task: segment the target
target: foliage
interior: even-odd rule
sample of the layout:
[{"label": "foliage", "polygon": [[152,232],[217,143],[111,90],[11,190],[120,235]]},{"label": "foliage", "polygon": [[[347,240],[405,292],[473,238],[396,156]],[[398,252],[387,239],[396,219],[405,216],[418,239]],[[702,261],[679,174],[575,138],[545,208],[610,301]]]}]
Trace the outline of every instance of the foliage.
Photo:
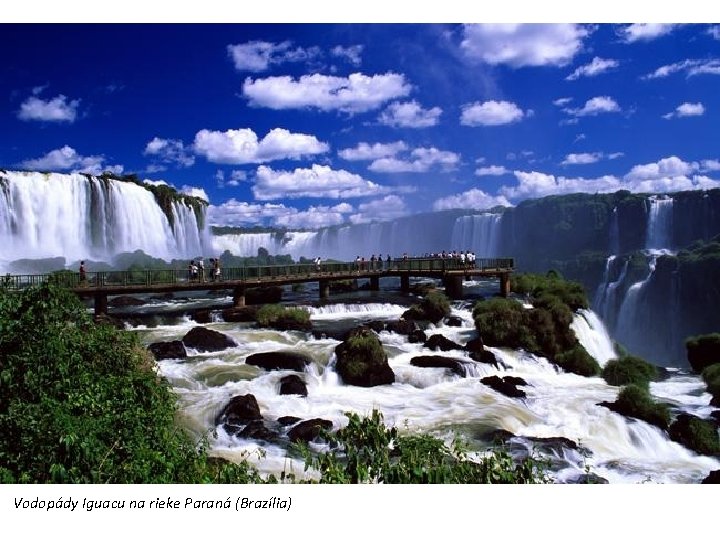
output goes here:
[{"label": "foliage", "polygon": [[450,303],[446,295],[438,291],[430,291],[422,300],[419,306],[425,315],[425,319],[426,319],[433,323],[437,323],[445,317],[450,314],[451,310]]},{"label": "foliage", "polygon": [[671,439],[682,444],[688,448],[701,454],[713,455],[720,454],[720,440],[716,426],[711,420],[704,420],[700,418],[686,414],[681,414],[669,428],[669,434]]},{"label": "foliage", "polygon": [[277,304],[265,304],[257,311],[256,320],[260,326],[281,329],[310,328],[311,324],[309,311],[301,308],[290,308]]},{"label": "foliage", "polygon": [[629,384],[633,384],[647,388],[650,381],[657,379],[658,372],[655,366],[636,356],[625,356],[619,359],[609,361],[603,369],[602,376],[608,384],[616,386],[623,386]]},{"label": "foliage", "polygon": [[715,399],[720,399],[720,363],[716,363],[704,369],[701,376],[707,385],[708,391]]},{"label": "foliage", "polygon": [[256,472],[246,465],[232,465],[209,461],[203,447],[199,448],[175,423],[176,403],[169,386],[158,378],[146,353],[133,334],[119,332],[110,326],[93,324],[77,297],[50,284],[16,293],[0,291],[0,397],[0,477],[7,482],[54,483],[183,483],[260,480]]},{"label": "foliage", "polygon": [[492,298],[477,303],[472,311],[476,327],[485,344],[491,346],[502,346],[514,348],[522,348],[531,352],[538,351],[538,346],[528,327],[527,313],[523,306],[514,300],[501,298]]},{"label": "foliage", "polygon": [[614,405],[614,410],[627,416],[638,418],[663,429],[667,429],[670,418],[668,407],[664,404],[656,403],[646,388],[634,384],[630,384],[622,388]]},{"label": "foliage", "polygon": [[528,293],[533,300],[538,300],[544,298],[554,297],[568,307],[571,311],[575,311],[579,309],[587,309],[589,305],[587,297],[582,285],[576,282],[564,280],[558,273],[551,270],[546,275],[525,273],[512,276],[511,285],[512,290],[518,293]]},{"label": "foliage", "polygon": [[713,333],[702,335],[689,337],[686,341],[688,360],[693,369],[696,373],[700,373],[707,367],[713,364],[720,363],[720,333]]},{"label": "foliage", "polygon": [[583,376],[590,377],[599,375],[601,371],[600,367],[597,362],[586,350],[582,345],[578,344],[573,349],[559,354],[555,358],[555,363],[566,371]]},{"label": "foliage", "polygon": [[326,453],[312,454],[306,446],[301,447],[306,459],[306,469],[311,468],[321,472],[320,483],[498,483],[513,484],[546,482],[541,462],[528,458],[516,464],[503,449],[497,450],[477,462],[470,459],[461,441],[457,440],[449,447],[440,440],[428,435],[403,435],[395,427],[389,428],[384,425],[382,413],[374,409],[370,417],[362,418],[353,413],[347,413],[348,425],[334,433],[325,434],[332,450]]}]

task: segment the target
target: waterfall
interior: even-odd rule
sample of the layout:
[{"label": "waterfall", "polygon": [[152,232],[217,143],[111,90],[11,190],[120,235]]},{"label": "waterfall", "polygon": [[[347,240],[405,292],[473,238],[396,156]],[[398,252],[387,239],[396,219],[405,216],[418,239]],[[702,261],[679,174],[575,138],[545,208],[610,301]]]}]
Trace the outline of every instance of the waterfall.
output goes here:
[{"label": "waterfall", "polygon": [[640,324],[639,317],[641,310],[642,293],[644,288],[650,281],[655,271],[658,255],[651,255],[648,262],[649,272],[646,278],[631,285],[626,294],[619,311],[617,323],[615,331],[619,341],[629,348],[634,348],[634,345],[638,339],[647,339],[648,336],[643,334],[640,330]]},{"label": "waterfall", "polygon": [[580,343],[598,363],[602,368],[610,360],[616,357],[612,341],[604,325],[597,315],[592,311],[583,309],[574,315],[573,321],[571,327]]},{"label": "waterfall", "polygon": [[497,214],[483,213],[485,214],[458,217],[455,221],[452,232],[451,246],[453,250],[470,250],[475,252],[476,256],[481,257],[494,257],[499,255],[499,240],[500,226],[502,219],[502,214]]},{"label": "waterfall", "polygon": [[173,203],[171,210],[174,222],[172,226],[151,192],[134,183],[112,180],[105,180],[80,174],[67,174],[7,171],[0,178],[0,259],[7,261],[23,258],[37,258],[62,257],[69,261],[83,259],[110,260],[115,254],[140,250],[149,255],[165,259],[194,257],[202,252],[206,242],[206,232],[200,225],[192,208],[179,202]]},{"label": "waterfall", "polygon": [[673,199],[670,197],[649,197],[649,207],[645,248],[649,250],[670,250],[672,247],[672,225]]},{"label": "waterfall", "polygon": [[619,225],[618,211],[617,207],[613,207],[612,214],[609,231],[609,248],[611,254],[619,254],[620,250]]}]

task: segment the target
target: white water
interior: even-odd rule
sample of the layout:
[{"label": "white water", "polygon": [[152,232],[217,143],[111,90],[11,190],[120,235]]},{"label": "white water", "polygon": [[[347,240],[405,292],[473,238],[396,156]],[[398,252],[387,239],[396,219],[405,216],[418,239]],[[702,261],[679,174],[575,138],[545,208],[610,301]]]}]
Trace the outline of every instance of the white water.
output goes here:
[{"label": "white water", "polygon": [[587,350],[589,354],[595,358],[601,367],[604,367],[607,362],[616,357],[612,341],[604,325],[597,315],[592,310],[581,310],[575,314],[571,326],[581,344]]},{"label": "white water", "polygon": [[650,206],[648,216],[648,221],[646,237],[646,249],[651,250],[670,250],[672,247],[672,229],[673,199],[670,197],[652,197],[648,198]]},{"label": "white water", "polygon": [[342,318],[368,317],[377,318],[398,318],[409,308],[402,306],[385,303],[377,303],[345,304],[341,303],[339,304],[331,304],[321,307],[311,307],[307,308],[311,316],[311,320],[330,320]]},{"label": "white water", "polygon": [[[161,373],[170,380],[181,399],[182,412],[188,424],[198,434],[214,428],[215,417],[232,396],[250,393],[254,395],[267,422],[286,415],[332,420],[335,429],[346,424],[345,410],[367,415],[374,407],[383,411],[387,425],[430,433],[450,441],[456,431],[469,438],[470,447],[481,452],[486,446],[474,436],[497,428],[509,430],[519,437],[568,437],[589,451],[587,458],[572,450],[564,451],[553,473],[559,481],[582,475],[585,467],[613,482],[697,482],[720,465],[717,460],[698,456],[669,440],[663,432],[640,421],[628,419],[596,404],[614,400],[618,391],[599,378],[587,378],[560,372],[545,359],[521,352],[493,349],[501,367],[473,363],[463,351],[433,352],[417,344],[409,344],[406,337],[384,332],[379,335],[397,379],[393,385],[365,388],[343,385],[333,368],[335,339],[313,339],[302,333],[242,328],[234,324],[216,323],[207,326],[233,336],[240,345],[221,353],[193,354],[188,360],[159,362]],[[278,395],[279,380],[286,372],[267,372],[245,364],[246,357],[253,352],[287,349],[308,353],[314,360],[303,375],[308,387],[308,398]],[[287,457],[282,447],[227,435],[220,427],[211,452],[235,460],[244,459],[249,451],[253,460],[266,472],[303,472],[303,465]],[[700,414],[706,408],[710,396],[695,397],[702,382],[696,377],[678,375],[651,387],[651,392]],[[595,314],[586,310],[577,316],[574,324],[580,340],[602,363],[611,345]],[[393,317],[405,307],[388,304],[368,304],[366,312],[347,303],[334,308],[319,308],[312,317],[354,317],[358,322],[377,317],[378,313]],[[522,376],[528,383],[526,400],[508,398],[480,383],[478,379],[491,374]],[[464,363],[468,377],[461,378],[442,368],[418,368],[410,365],[411,358],[419,354],[449,356]],[[439,333],[461,344],[474,337],[470,311],[457,306],[452,311],[463,318],[462,328],[440,326],[427,330],[428,335]],[[163,327],[142,333],[147,342],[181,338],[192,323],[176,327]],[[256,457],[261,449],[266,457]]]},{"label": "white water", "polygon": [[500,229],[502,221],[502,214],[492,214],[487,213],[479,215],[465,216],[457,218],[453,227],[451,245],[453,250],[471,250],[479,257],[495,257],[499,256]]},{"label": "white water", "polygon": [[143,250],[146,254],[165,259],[194,257],[202,253],[207,233],[200,228],[192,208],[175,202],[172,209],[175,220],[173,228],[150,192],[137,184],[112,180],[104,181],[79,174],[64,174],[9,171],[0,175],[6,186],[0,190],[0,260],[8,261],[23,258],[65,257],[68,262],[81,259],[110,260],[114,254]]}]

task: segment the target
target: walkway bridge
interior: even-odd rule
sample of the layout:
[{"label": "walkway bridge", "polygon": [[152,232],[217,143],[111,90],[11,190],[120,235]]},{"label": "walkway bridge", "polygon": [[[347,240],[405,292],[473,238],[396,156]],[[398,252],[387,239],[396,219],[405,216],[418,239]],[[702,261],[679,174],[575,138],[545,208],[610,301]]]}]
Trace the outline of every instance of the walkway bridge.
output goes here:
[{"label": "walkway bridge", "polygon": [[379,290],[380,279],[391,277],[400,278],[401,290],[408,291],[410,286],[410,277],[422,277],[442,279],[448,296],[455,299],[463,298],[463,280],[475,278],[495,278],[499,280],[501,294],[506,297],[510,290],[510,275],[514,270],[514,260],[510,258],[477,259],[472,266],[462,263],[459,259],[439,258],[409,258],[395,260],[357,263],[325,262],[318,264],[302,264],[222,268],[220,279],[213,279],[209,275],[212,269],[208,267],[204,278],[190,278],[188,270],[167,269],[163,270],[142,270],[87,272],[84,281],[77,272],[62,271],[51,274],[33,275],[7,275],[1,278],[7,288],[17,290],[51,281],[72,291],[82,298],[94,298],[96,314],[107,313],[107,296],[118,295],[167,292],[232,290],[235,307],[245,306],[245,291],[250,288],[288,285],[318,281],[320,300],[328,299],[330,292],[330,281],[369,279],[371,290]]}]

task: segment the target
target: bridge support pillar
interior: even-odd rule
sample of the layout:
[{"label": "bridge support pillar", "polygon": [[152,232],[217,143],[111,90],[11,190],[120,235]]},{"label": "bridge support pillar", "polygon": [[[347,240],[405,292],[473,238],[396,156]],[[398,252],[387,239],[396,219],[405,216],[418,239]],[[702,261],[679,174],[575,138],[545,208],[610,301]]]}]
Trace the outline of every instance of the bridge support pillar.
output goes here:
[{"label": "bridge support pillar", "polygon": [[380,288],[379,284],[380,282],[380,277],[378,276],[371,276],[370,279],[370,290],[374,291],[378,291]]},{"label": "bridge support pillar", "polygon": [[95,316],[107,314],[108,303],[107,300],[107,295],[104,293],[99,293],[99,292],[95,294],[94,301],[94,312]]},{"label": "bridge support pillar", "polygon": [[401,291],[404,292],[410,292],[409,275],[402,275],[400,276],[401,280]]},{"label": "bridge support pillar", "polygon": [[329,298],[330,294],[330,280],[319,280],[319,295],[321,300],[325,300]]},{"label": "bridge support pillar", "polygon": [[233,299],[234,307],[238,308],[245,307],[246,303],[246,299],[245,295],[246,291],[244,286],[236,286],[233,292]]},{"label": "bridge support pillar", "polygon": [[463,276],[445,276],[443,280],[447,296],[452,299],[463,299]]},{"label": "bridge support pillar", "polygon": [[500,292],[502,297],[507,297],[510,292],[510,277],[509,273],[504,273],[500,275]]}]

